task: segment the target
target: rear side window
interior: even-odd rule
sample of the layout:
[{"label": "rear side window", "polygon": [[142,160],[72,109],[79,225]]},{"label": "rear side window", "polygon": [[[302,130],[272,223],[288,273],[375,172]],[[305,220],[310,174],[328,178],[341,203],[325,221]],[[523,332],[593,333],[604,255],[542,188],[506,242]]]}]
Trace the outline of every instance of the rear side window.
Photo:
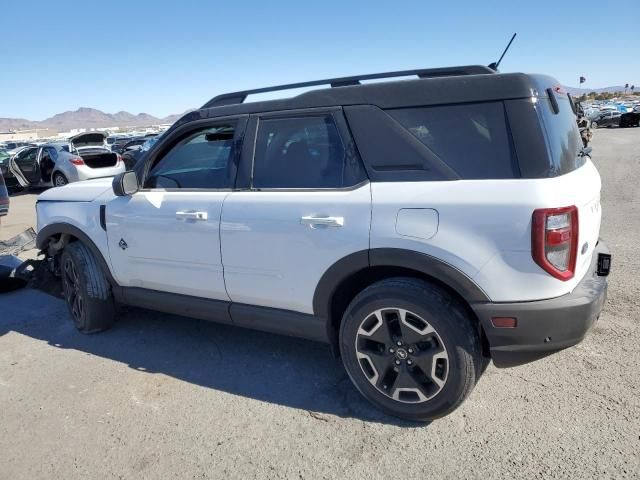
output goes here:
[{"label": "rear side window", "polygon": [[580,156],[579,153],[583,145],[577,123],[576,117],[567,98],[562,95],[555,95],[558,106],[558,113],[554,112],[550,102],[547,98],[541,97],[538,103],[538,110],[541,115],[551,159],[551,167],[550,176],[559,176],[570,172],[578,168],[586,161],[585,157]]},{"label": "rear side window", "polygon": [[358,159],[349,155],[333,118],[329,113],[325,115],[266,119],[259,120],[254,159],[253,184],[254,188],[340,188],[354,185],[362,179],[362,172]]},{"label": "rear side window", "polygon": [[482,103],[386,110],[387,112],[432,151],[462,179],[490,179],[519,178],[520,174],[507,125],[505,111],[502,102]]}]

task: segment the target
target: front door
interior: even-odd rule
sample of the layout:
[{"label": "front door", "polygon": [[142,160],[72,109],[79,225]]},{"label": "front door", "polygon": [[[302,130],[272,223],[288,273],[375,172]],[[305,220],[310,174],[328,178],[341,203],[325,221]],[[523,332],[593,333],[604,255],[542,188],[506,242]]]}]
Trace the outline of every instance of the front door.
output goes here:
[{"label": "front door", "polygon": [[222,205],[234,184],[239,145],[247,118],[241,117],[208,123],[186,131],[177,131],[160,145],[156,155],[149,158],[149,168],[141,190],[129,197],[119,197],[109,202],[106,208],[107,231],[109,250],[115,277],[120,285],[226,301],[229,297],[225,291],[220,252],[219,227]]},{"label": "front door", "polygon": [[[225,201],[222,214],[221,231],[222,253],[227,291],[233,302],[290,310],[305,313],[313,313],[313,297],[320,278],[334,263],[352,253],[368,250],[371,215],[371,191],[362,164],[354,150],[340,108],[289,113],[261,115],[252,118],[250,131],[255,132],[255,149],[243,158],[241,171],[252,172],[245,191],[234,191]],[[253,160],[252,169],[246,166]]]}]

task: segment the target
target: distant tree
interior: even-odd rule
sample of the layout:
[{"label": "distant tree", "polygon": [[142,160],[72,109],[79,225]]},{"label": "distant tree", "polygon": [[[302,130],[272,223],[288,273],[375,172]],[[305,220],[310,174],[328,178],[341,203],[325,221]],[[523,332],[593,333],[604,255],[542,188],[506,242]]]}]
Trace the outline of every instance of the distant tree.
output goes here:
[{"label": "distant tree", "polygon": [[635,87],[635,85],[631,85],[630,89],[633,94]]},{"label": "distant tree", "polygon": [[584,92],[578,99],[579,102],[583,102],[586,101],[588,97],[587,96]]},{"label": "distant tree", "polygon": [[626,83],[624,89],[625,96],[627,92],[628,87],[629,89],[629,85],[630,84]]},{"label": "distant tree", "polygon": [[590,97],[594,97],[598,94],[594,91],[592,91],[588,93],[588,96]]}]

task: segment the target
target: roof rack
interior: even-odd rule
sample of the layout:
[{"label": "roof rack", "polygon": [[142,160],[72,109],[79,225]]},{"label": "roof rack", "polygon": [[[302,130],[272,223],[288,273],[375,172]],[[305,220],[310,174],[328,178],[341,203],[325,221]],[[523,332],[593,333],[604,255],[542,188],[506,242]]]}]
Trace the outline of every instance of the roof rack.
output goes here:
[{"label": "roof rack", "polygon": [[415,76],[422,78],[484,74],[492,74],[497,72],[489,67],[478,65],[472,65],[470,66],[461,66],[425,69],[420,69],[390,72],[335,78],[288,84],[270,87],[228,93],[216,96],[201,107],[203,109],[214,107],[244,103],[248,95],[323,85],[329,85],[332,87],[338,87],[360,85],[362,80],[368,80],[399,77],[410,76]]}]

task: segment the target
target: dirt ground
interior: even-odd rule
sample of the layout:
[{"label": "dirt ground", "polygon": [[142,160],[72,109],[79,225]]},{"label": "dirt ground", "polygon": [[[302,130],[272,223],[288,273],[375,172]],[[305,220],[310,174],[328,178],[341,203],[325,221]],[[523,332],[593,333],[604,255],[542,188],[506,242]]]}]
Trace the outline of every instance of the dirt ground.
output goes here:
[{"label": "dirt ground", "polygon": [[[76,333],[63,302],[36,290],[24,290],[0,296],[0,478],[312,478],[483,478],[640,478],[640,452],[640,129],[596,130],[593,142],[593,158],[602,175],[603,235],[614,256],[608,302],[598,323],[582,344],[532,364],[511,369],[489,368],[468,400],[452,415],[427,425],[408,423],[381,414],[360,397],[341,366],[324,345],[195,320],[140,311],[129,311],[111,331],[89,337]],[[11,212],[0,231],[1,240],[33,224],[33,193],[12,198]]]}]

